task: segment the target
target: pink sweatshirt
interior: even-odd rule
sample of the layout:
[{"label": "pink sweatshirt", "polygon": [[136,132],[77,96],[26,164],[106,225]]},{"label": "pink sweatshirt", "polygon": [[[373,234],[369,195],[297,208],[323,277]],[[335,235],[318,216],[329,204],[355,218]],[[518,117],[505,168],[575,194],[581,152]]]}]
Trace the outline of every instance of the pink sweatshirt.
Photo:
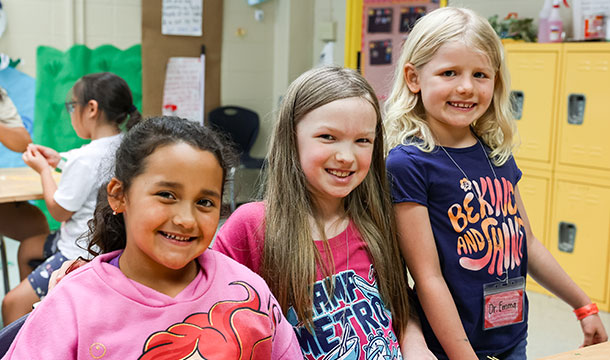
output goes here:
[{"label": "pink sweatshirt", "polygon": [[107,263],[120,252],[101,255],[63,279],[53,291],[31,314],[3,359],[162,359],[301,359],[302,355],[291,326],[283,316],[278,304],[261,278],[240,264],[213,250],[207,250],[198,258],[202,269],[192,283],[174,298],[158,292],[125,277],[118,267]]}]

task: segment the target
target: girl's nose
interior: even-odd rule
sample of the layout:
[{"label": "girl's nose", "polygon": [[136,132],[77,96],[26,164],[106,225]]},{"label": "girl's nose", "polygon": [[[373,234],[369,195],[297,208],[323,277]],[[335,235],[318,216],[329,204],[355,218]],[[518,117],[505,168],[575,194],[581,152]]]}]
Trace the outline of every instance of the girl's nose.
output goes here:
[{"label": "girl's nose", "polygon": [[344,145],[346,146],[340,146],[337,150],[337,151],[335,155],[336,160],[342,163],[349,163],[353,162],[355,157],[353,151],[349,145]]},{"label": "girl's nose", "polygon": [[472,92],[473,90],[473,83],[471,78],[467,76],[466,76],[461,79],[461,80],[458,85],[457,89],[458,93],[463,94],[467,94]]},{"label": "girl's nose", "polygon": [[173,223],[185,229],[189,230],[194,228],[196,223],[195,218],[190,207],[184,206],[180,206],[177,210],[173,218]]}]

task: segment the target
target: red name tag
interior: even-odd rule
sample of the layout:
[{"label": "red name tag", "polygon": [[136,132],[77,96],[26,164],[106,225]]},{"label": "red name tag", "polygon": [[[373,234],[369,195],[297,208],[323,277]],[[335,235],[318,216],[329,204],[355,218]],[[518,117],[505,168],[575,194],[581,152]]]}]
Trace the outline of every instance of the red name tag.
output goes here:
[{"label": "red name tag", "polygon": [[523,277],[512,279],[505,282],[498,282],[484,285],[484,330],[520,323],[524,320],[524,291],[525,281]]}]

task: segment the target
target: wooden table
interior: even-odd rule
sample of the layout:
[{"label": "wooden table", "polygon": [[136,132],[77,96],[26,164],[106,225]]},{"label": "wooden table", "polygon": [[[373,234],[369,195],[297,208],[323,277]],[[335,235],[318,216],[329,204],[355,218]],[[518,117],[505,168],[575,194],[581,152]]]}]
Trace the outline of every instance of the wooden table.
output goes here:
[{"label": "wooden table", "polygon": [[[42,187],[39,174],[29,167],[22,167],[20,168],[0,168],[0,203],[24,201],[31,200],[42,199]],[[54,173],[55,180],[58,182],[60,177],[60,173]]]},{"label": "wooden table", "polygon": [[[42,186],[40,176],[36,171],[28,167],[22,167],[20,168],[0,168],[0,203],[17,202],[22,201],[42,199],[43,197]],[[6,255],[6,247],[1,233],[0,235],[0,258],[2,262],[3,277],[5,293],[9,291],[10,285],[8,275],[8,265]],[[60,177],[59,173],[54,172],[54,177],[57,183]]]},{"label": "wooden table", "polygon": [[610,342],[605,342],[600,344],[594,345],[579,349],[570,351],[563,353],[547,357],[541,358],[541,360],[606,360],[610,359]]}]

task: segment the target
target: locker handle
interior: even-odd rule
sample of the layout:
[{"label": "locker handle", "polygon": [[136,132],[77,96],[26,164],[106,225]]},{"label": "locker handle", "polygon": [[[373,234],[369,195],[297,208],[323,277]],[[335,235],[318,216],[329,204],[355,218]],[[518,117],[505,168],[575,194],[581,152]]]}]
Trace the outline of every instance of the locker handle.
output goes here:
[{"label": "locker handle", "polygon": [[524,98],[524,93],[521,91],[517,90],[513,90],[510,94],[510,101],[514,118],[519,121],[522,118]]},{"label": "locker handle", "polygon": [[564,222],[559,222],[559,234],[558,249],[563,252],[570,253],[574,252],[576,233],[576,225],[572,223]]},{"label": "locker handle", "polygon": [[569,124],[578,125],[583,124],[586,101],[586,96],[583,94],[573,93],[575,94],[569,94],[568,99],[568,116],[567,120]]}]

